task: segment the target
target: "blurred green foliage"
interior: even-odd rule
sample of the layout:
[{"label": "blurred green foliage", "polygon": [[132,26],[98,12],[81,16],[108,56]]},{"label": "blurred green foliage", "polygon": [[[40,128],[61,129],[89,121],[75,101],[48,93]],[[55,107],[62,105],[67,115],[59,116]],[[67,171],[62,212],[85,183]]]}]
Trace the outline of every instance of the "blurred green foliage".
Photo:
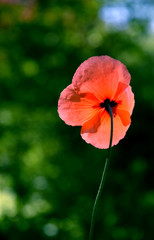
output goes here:
[{"label": "blurred green foliage", "polygon": [[75,71],[79,64],[89,57],[96,55],[108,55],[121,61],[126,65],[132,76],[131,84],[135,95],[136,103],[132,119],[132,124],[126,136],[112,151],[112,157],[107,179],[99,209],[95,229],[95,240],[118,240],[153,240],[154,217],[153,164],[154,153],[153,142],[154,127],[153,123],[154,117],[154,35],[148,34],[146,22],[134,20],[130,20],[128,30],[119,30],[104,23],[98,16],[98,12],[105,2],[100,0],[49,0],[43,1],[38,0],[34,1],[1,1],[0,6],[0,238],[4,240],[50,239],[61,240],[83,240],[88,239],[88,234],[92,207],[102,172],[106,151],[97,149],[81,140],[79,127],[73,128],[64,124],[59,118],[57,112],[57,102],[61,91],[69,84]]}]

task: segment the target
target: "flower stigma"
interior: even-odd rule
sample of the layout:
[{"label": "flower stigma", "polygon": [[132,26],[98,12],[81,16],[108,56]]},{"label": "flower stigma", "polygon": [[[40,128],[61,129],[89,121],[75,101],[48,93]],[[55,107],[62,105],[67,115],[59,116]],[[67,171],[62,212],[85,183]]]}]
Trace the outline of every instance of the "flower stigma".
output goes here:
[{"label": "flower stigma", "polygon": [[[117,106],[118,103],[113,100],[111,102],[110,99],[106,98],[108,99],[105,99],[105,101],[100,103],[100,107],[102,108],[106,108],[105,109],[109,114],[109,112],[108,106],[109,104],[112,109],[113,110],[113,108]],[[115,111],[112,112],[116,113],[115,112]]]}]

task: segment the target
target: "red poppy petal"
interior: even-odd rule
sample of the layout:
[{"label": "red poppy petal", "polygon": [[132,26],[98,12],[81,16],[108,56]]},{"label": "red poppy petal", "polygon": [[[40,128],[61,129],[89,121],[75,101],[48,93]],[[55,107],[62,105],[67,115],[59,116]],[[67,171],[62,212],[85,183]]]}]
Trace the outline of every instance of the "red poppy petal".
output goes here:
[{"label": "red poppy petal", "polygon": [[124,126],[126,126],[130,124],[131,122],[131,118],[129,112],[125,111],[126,110],[121,110],[117,109],[116,112],[119,116]]},{"label": "red poppy petal", "polygon": [[130,125],[130,124],[126,126],[124,125],[119,115],[117,115],[114,117],[113,124],[113,145],[119,144],[118,143],[122,138],[124,138],[125,135]]},{"label": "red poppy petal", "polygon": [[125,65],[124,65],[119,61],[112,58],[108,56],[96,56],[90,58],[82,63],[78,68],[75,73],[73,79],[73,83],[74,87],[80,89],[80,92],[90,92],[94,94],[98,98],[103,101],[107,98],[111,99],[112,100],[115,95],[118,85],[118,83],[122,83],[125,84],[125,87],[129,85],[131,77]]},{"label": "red poppy petal", "polygon": [[98,109],[93,107],[93,106],[98,105],[99,101],[93,94],[89,93],[77,94],[73,87],[73,85],[72,84],[63,90],[60,96],[58,103],[58,112],[61,119],[65,121],[66,124],[74,126],[81,126],[87,121],[90,119],[97,113]]},{"label": "red poppy petal", "polygon": [[[99,115],[97,114],[98,117],[94,116],[93,119],[92,118],[90,122],[84,124],[81,130],[81,135],[82,137],[86,142],[91,144],[96,147],[101,149],[105,149],[109,147],[110,137],[111,127],[111,123],[110,116],[105,110],[101,118],[101,124],[100,122]],[[116,145],[125,135],[129,125],[125,126],[123,124],[118,114],[114,117],[113,122],[113,137],[112,146]],[[94,129],[94,131],[91,130]]]},{"label": "red poppy petal", "polygon": [[134,97],[134,95],[132,91],[130,86],[128,86],[124,91],[119,94],[115,100],[117,103],[118,101],[118,104],[117,109],[127,111],[130,113],[131,116],[134,106],[135,102]]},{"label": "red poppy petal", "polygon": [[[109,147],[110,133],[110,126],[109,115],[105,110],[101,112],[103,113],[98,112],[92,119],[84,124],[81,129],[81,135],[84,140],[88,143],[89,143],[98,148],[103,148],[101,149],[107,148]],[[102,114],[102,115],[100,118],[100,114]]]},{"label": "red poppy petal", "polygon": [[125,65],[120,62],[121,61],[116,60],[119,64],[118,73],[119,77],[118,81],[127,85],[129,85],[130,84],[131,76],[127,69]]},{"label": "red poppy petal", "polygon": [[127,84],[120,82],[119,81],[118,85],[114,98],[114,99],[118,97],[118,95],[122,93],[128,86]]},{"label": "red poppy petal", "polygon": [[98,129],[101,124],[101,118],[103,115],[105,111],[106,110],[101,110],[97,112],[93,118],[88,121],[84,123],[81,129],[81,134],[84,133],[96,133]]},{"label": "red poppy petal", "polygon": [[122,69],[126,69],[126,67],[120,62],[110,57],[106,56],[98,56],[96,57],[92,57],[82,63],[76,71],[74,75],[72,83],[73,83],[74,87],[80,90],[80,92],[90,92],[93,94],[102,101],[106,99],[106,98],[113,99],[114,96],[117,88],[119,79],[128,83],[128,78],[124,80],[124,75]]}]

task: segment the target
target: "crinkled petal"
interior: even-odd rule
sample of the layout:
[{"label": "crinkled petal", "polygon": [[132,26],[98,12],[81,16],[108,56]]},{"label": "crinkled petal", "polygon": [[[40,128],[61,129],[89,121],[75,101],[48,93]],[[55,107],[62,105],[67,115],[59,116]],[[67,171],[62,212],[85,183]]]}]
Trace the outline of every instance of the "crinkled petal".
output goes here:
[{"label": "crinkled petal", "polygon": [[129,85],[131,80],[131,76],[127,69],[125,65],[120,62],[121,61],[115,60],[117,61],[119,66],[118,70],[118,74],[119,78],[118,76],[118,82],[120,82],[124,84]]},{"label": "crinkled petal", "polygon": [[84,123],[81,129],[81,134],[84,133],[96,133],[101,124],[101,119],[105,112],[105,110],[99,110],[95,115],[93,118],[88,121]]},{"label": "crinkled petal", "polygon": [[121,119],[119,115],[116,115],[113,122],[113,145],[119,144],[118,143],[119,141],[124,138],[127,131],[130,125],[129,123],[126,127],[124,124]]},{"label": "crinkled petal", "polygon": [[63,121],[65,121],[66,124],[74,126],[81,126],[87,121],[90,119],[97,113],[98,109],[99,108],[93,107],[97,105],[98,105],[99,101],[93,94],[89,93],[83,93],[79,95],[74,89],[72,84],[63,90],[60,96],[58,103],[58,111],[59,115]]},{"label": "crinkled petal", "polygon": [[[96,147],[101,149],[105,149],[109,147],[110,138],[111,128],[111,121],[110,116],[107,111],[104,110],[100,121],[100,113],[96,113],[98,114],[92,118],[94,119],[89,120],[91,121],[84,124],[81,130],[81,135],[82,137],[86,142],[91,144]],[[113,137],[112,146],[116,145],[125,135],[127,130],[129,127],[129,125],[125,126],[123,124],[119,115],[116,115],[113,120]]]},{"label": "crinkled petal", "polygon": [[126,110],[121,110],[117,109],[116,112],[119,116],[121,120],[123,125],[126,126],[130,124],[131,122],[131,118],[129,112],[125,111]]},{"label": "crinkled petal", "polygon": [[117,109],[119,110],[123,110],[129,112],[130,116],[131,115],[134,107],[135,102],[134,97],[134,95],[132,91],[130,86],[128,86],[125,90],[120,93],[116,98],[113,99],[117,102],[118,102],[118,104]]},{"label": "crinkled petal", "polygon": [[119,81],[118,85],[114,98],[115,100],[118,96],[118,95],[122,93],[128,86],[127,84],[120,82]]},{"label": "crinkled petal", "polygon": [[90,58],[82,63],[78,68],[74,74],[72,84],[73,82],[74,87],[80,90],[80,92],[90,92],[96,96],[96,97],[102,101],[103,101],[107,98],[111,99],[112,100],[116,93],[116,92],[118,85],[119,81],[120,82],[128,86],[128,85],[130,81],[130,75],[126,67],[119,61],[112,58],[108,56],[96,56]]}]

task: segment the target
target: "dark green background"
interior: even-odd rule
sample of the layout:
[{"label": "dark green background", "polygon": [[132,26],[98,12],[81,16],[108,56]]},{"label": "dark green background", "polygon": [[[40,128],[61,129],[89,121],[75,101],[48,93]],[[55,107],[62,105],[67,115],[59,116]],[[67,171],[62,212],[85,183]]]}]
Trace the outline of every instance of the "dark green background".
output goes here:
[{"label": "dark green background", "polygon": [[[25,1],[15,4],[0,3],[0,174],[0,239],[5,240],[31,240],[35,239],[74,240],[87,240],[93,203],[98,187],[107,151],[97,149],[83,141],[80,135],[80,127],[67,126],[59,117],[57,113],[57,104],[60,93],[65,87],[71,83],[72,77],[79,64],[91,56],[100,55],[108,55],[121,61],[126,65],[132,77],[131,85],[135,96],[135,106],[132,118],[132,123],[124,139],[112,149],[112,157],[106,181],[97,216],[94,240],[154,240],[154,183],[153,179],[154,173],[154,148],[153,143],[154,123],[154,34],[148,32],[148,22],[140,19],[131,18],[127,28],[122,30],[106,25],[98,16],[98,12],[105,2],[100,0],[39,0],[37,1]],[[151,1],[151,7],[154,7]]]}]

